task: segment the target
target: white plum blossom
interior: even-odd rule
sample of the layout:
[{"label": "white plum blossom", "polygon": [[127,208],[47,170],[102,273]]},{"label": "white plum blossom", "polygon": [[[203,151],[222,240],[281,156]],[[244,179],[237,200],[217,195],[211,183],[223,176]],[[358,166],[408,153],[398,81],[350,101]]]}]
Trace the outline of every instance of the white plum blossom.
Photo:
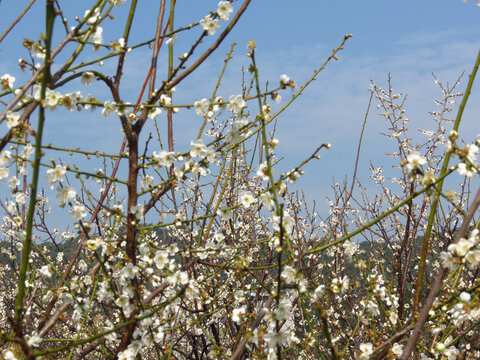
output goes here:
[{"label": "white plum blossom", "polygon": [[186,285],[188,282],[188,275],[186,272],[182,271],[179,270],[172,275],[167,277],[167,282],[173,285]]},{"label": "white plum blossom", "polygon": [[75,220],[80,220],[87,216],[88,212],[84,205],[82,204],[76,204],[74,205],[73,205],[69,213]]},{"label": "white plum blossom", "polygon": [[275,319],[276,320],[281,321],[285,321],[289,319],[291,315],[290,313],[292,309],[292,304],[288,301],[283,301],[279,303],[278,308],[274,311]]},{"label": "white plum blossom", "polygon": [[4,167],[0,167],[0,181],[5,179],[8,178],[9,174],[9,169]]},{"label": "white plum blossom", "polygon": [[174,152],[168,152],[164,150],[163,150],[159,152],[154,151],[152,155],[152,158],[158,163],[153,166],[157,169],[161,166],[170,167],[176,160],[175,155],[174,157]]},{"label": "white plum blossom", "polygon": [[105,101],[101,112],[103,116],[108,117],[109,117],[112,112],[116,112],[117,110],[116,104],[115,102]]},{"label": "white plum blossom", "polygon": [[207,153],[207,148],[206,146],[201,139],[197,139],[195,142],[191,141],[190,156],[195,157],[203,158],[206,157]]},{"label": "white plum blossom", "polygon": [[1,90],[3,90],[12,89],[16,78],[8,74],[4,74],[0,79],[0,84]]},{"label": "white plum blossom", "polygon": [[458,164],[458,172],[461,176],[465,176],[472,179],[476,172],[476,169],[472,166],[470,164],[466,164],[462,162]]},{"label": "white plum blossom", "polygon": [[161,114],[162,112],[161,108],[157,107],[153,108],[151,108],[148,113],[148,118],[153,119],[157,118],[155,117]]},{"label": "white plum blossom", "polygon": [[56,182],[61,182],[64,180],[66,173],[66,167],[61,165],[56,165],[54,169],[50,169],[46,171],[47,181],[50,186],[51,189],[53,189]]},{"label": "white plum blossom", "polygon": [[81,83],[86,85],[90,84],[97,79],[94,73],[90,71],[86,71],[82,73],[81,79]]},{"label": "white plum blossom", "polygon": [[235,114],[237,114],[245,107],[246,103],[242,95],[231,95],[229,98],[229,102],[227,106],[227,110]]},{"label": "white plum blossom", "polygon": [[42,338],[35,332],[34,332],[30,335],[26,335],[25,338],[28,345],[32,347],[39,347],[42,341]]},{"label": "white plum blossom", "polygon": [[213,19],[209,14],[199,21],[199,23],[204,30],[208,32],[209,35],[214,35],[216,31],[216,30],[220,28],[220,26],[217,19]]},{"label": "white plum blossom", "polygon": [[201,116],[205,116],[208,114],[209,108],[209,101],[205,98],[199,101],[195,101],[194,105],[195,109],[197,115]]},{"label": "white plum blossom", "polygon": [[159,101],[161,105],[167,106],[171,106],[172,102],[172,101],[171,97],[170,97],[165,94],[161,94],[160,99]]},{"label": "white plum blossom", "polygon": [[274,209],[275,203],[271,194],[269,193],[262,193],[260,197],[261,197],[262,203],[267,209],[267,210],[271,211]]},{"label": "white plum blossom", "polygon": [[373,353],[373,347],[372,343],[361,343],[359,347],[360,353],[358,353],[356,359],[361,360],[368,360]]},{"label": "white plum blossom", "polygon": [[6,124],[9,129],[10,129],[18,125],[19,124],[20,114],[16,112],[8,111],[6,114]]},{"label": "white plum blossom", "polygon": [[407,157],[407,169],[410,173],[411,172],[415,169],[426,164],[426,158],[422,156],[417,152],[411,152]]},{"label": "white plum blossom", "polygon": [[159,250],[155,253],[154,262],[155,264],[158,269],[161,270],[169,263],[168,251]]},{"label": "white plum blossom", "polygon": [[345,253],[350,260],[354,254],[358,251],[359,245],[357,244],[355,244],[349,240],[346,240],[342,245],[343,248]]},{"label": "white plum blossom", "polygon": [[125,3],[126,0],[107,0],[115,6],[119,7],[120,6]]},{"label": "white plum blossom", "polygon": [[102,43],[103,42],[103,38],[102,33],[103,35],[103,29],[101,26],[97,26],[93,35],[92,36],[92,37],[94,44],[98,45]]},{"label": "white plum blossom", "polygon": [[56,198],[59,202],[61,207],[62,207],[72,199],[76,196],[76,192],[70,185],[66,185],[62,187],[57,187],[57,193]]},{"label": "white plum blossom", "polygon": [[268,181],[270,179],[268,173],[268,166],[266,162],[265,162],[261,164],[260,164],[259,168],[256,174],[258,176],[264,181]]},{"label": "white plum blossom", "polygon": [[28,159],[33,154],[34,150],[32,144],[28,143],[30,144],[25,145],[25,146],[22,151],[20,155],[20,158],[24,159]]},{"label": "white plum blossom", "polygon": [[[99,8],[95,8],[93,12],[91,13],[89,18],[87,19],[87,23],[91,25],[92,24],[93,24],[97,21],[100,16],[100,10]],[[90,12],[90,10],[86,10],[84,15],[84,19]]]},{"label": "white plum blossom", "polygon": [[233,215],[233,213],[231,209],[227,207],[222,207],[217,210],[217,215],[221,217],[222,219],[226,221],[232,219]]},{"label": "white plum blossom", "polygon": [[8,166],[12,163],[13,159],[11,155],[11,152],[7,150],[5,150],[0,153],[0,166]]},{"label": "white plum blossom", "polygon": [[281,278],[288,284],[292,284],[297,278],[297,271],[292,267],[288,265],[287,266],[286,265],[282,271],[281,276]]},{"label": "white plum blossom", "polygon": [[289,86],[289,84],[290,84],[292,80],[285,74],[282,74],[280,77],[280,84],[282,87]]},{"label": "white plum blossom", "polygon": [[116,52],[120,52],[124,49],[125,45],[125,40],[122,36],[122,38],[117,39],[119,40],[112,41],[110,45],[113,51]]},{"label": "white plum blossom", "polygon": [[229,19],[229,15],[233,10],[233,8],[229,1],[220,1],[218,4],[217,14],[222,21],[226,21]]},{"label": "white plum blossom", "polygon": [[9,187],[12,191],[16,189],[16,188],[20,183],[20,182],[16,176],[11,176],[8,181],[8,185]]},{"label": "white plum blossom", "polygon": [[253,204],[257,201],[256,200],[251,193],[252,192],[245,192],[240,195],[240,199],[241,203],[244,208],[248,208]]},{"label": "white plum blossom", "polygon": [[144,216],[144,205],[142,204],[138,204],[134,206],[131,206],[130,211],[130,213],[135,215],[135,217],[137,220],[141,220]]},{"label": "white plum blossom", "polygon": [[240,323],[242,318],[245,313],[246,309],[245,306],[243,306],[239,308],[235,308],[232,312],[232,321],[237,322],[235,323]]},{"label": "white plum blossom", "polygon": [[141,184],[141,185],[144,189],[152,187],[153,183],[154,183],[154,179],[152,175],[148,174],[142,179]]}]

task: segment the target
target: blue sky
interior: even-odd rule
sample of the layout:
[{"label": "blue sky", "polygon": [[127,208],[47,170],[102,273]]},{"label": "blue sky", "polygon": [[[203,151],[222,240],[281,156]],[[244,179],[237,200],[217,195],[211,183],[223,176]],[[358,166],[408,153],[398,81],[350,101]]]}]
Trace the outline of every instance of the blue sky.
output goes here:
[{"label": "blue sky", "polygon": [[[411,130],[433,128],[434,124],[428,112],[434,110],[434,100],[442,97],[433,80],[432,71],[443,82],[454,83],[461,73],[470,72],[480,45],[480,9],[473,0],[466,3],[460,0],[391,1],[383,0],[355,1],[321,1],[253,0],[246,14],[215,55],[196,72],[189,81],[178,87],[176,97],[180,102],[191,102],[210,95],[225,54],[234,40],[239,45],[223,82],[221,93],[224,97],[240,92],[241,67],[248,66],[245,48],[249,39],[255,39],[261,80],[276,84],[281,74],[286,73],[301,85],[339,43],[345,34],[353,34],[336,62],[332,62],[297,102],[280,117],[277,129],[280,142],[279,155],[283,157],[282,170],[288,170],[324,141],[332,143],[332,149],[322,153],[322,159],[308,166],[299,186],[305,189],[309,198],[322,202],[329,191],[333,176],[340,180],[346,175],[351,177],[358,138],[369,97],[370,79],[385,87],[388,74],[392,75],[395,91],[408,94],[407,113]],[[91,149],[104,148],[108,151],[117,152],[121,138],[118,121],[112,118],[104,120],[98,112],[86,118],[84,112],[78,114],[65,112],[52,117],[46,131],[46,140]],[[36,39],[43,28],[42,22],[44,1],[37,1],[26,17],[0,45],[0,74],[9,73],[17,77],[17,86],[22,76],[15,65],[19,57],[27,56],[20,44],[25,37]],[[368,180],[370,160],[379,165],[384,164],[383,152],[390,150],[380,133],[387,128],[372,108],[360,161],[362,179]],[[137,94],[145,75],[149,50],[145,49],[128,57],[122,92]],[[216,7],[217,1],[203,0],[177,0],[177,26],[197,21]],[[143,40],[154,32],[158,0],[141,0],[132,41]],[[479,134],[480,92],[479,80],[474,88],[464,122],[459,130],[467,142]],[[181,115],[176,121],[177,147],[188,143],[196,132],[196,118],[192,111]],[[3,0],[0,4],[0,27],[1,33],[28,2],[24,0]],[[60,1],[68,18],[83,14],[92,1]],[[113,21],[104,25],[104,38],[109,41],[121,37],[121,28]],[[177,54],[187,51],[188,35],[176,42]],[[128,2],[115,12],[119,20],[125,16]],[[102,71],[113,71],[114,63],[106,63]],[[464,89],[468,78],[465,74],[460,89]],[[238,9],[242,1],[236,1],[233,6]],[[6,184],[2,184],[1,193],[6,190]],[[81,89],[85,95],[89,89]]]}]

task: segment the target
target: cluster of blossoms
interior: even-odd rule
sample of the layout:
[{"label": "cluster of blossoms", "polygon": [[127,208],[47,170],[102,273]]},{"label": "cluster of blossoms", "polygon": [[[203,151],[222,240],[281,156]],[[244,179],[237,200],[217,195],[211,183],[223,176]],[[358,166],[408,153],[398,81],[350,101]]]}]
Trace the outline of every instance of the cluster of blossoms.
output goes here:
[{"label": "cluster of blossoms", "polygon": [[474,229],[468,238],[460,238],[458,242],[449,245],[447,251],[443,251],[440,255],[444,266],[452,270],[454,270],[457,266],[465,264],[469,268],[473,270],[480,266],[480,242],[479,231],[478,229]]},{"label": "cluster of blossoms", "polygon": [[214,35],[216,31],[221,27],[218,22],[217,17],[223,21],[228,21],[230,13],[233,11],[233,8],[229,1],[220,1],[218,4],[218,8],[216,12],[216,17],[213,17],[209,14],[199,21],[200,26],[210,35]]},{"label": "cluster of blossoms", "polygon": [[[62,95],[54,82],[43,97],[38,85],[31,86],[18,104],[13,104],[4,115],[7,127],[16,140],[0,153],[0,177],[10,189],[6,200],[0,201],[5,213],[0,229],[4,237],[0,252],[0,337],[3,359],[23,358],[22,347],[35,355],[49,353],[58,358],[94,358],[115,357],[122,360],[167,358],[190,359],[267,358],[294,358],[315,359],[342,354],[358,359],[399,358],[404,350],[411,322],[416,308],[414,290],[421,273],[419,264],[427,266],[427,277],[443,265],[455,271],[431,309],[417,349],[429,349],[418,358],[478,358],[480,353],[468,346],[480,340],[471,330],[480,319],[478,282],[475,275],[480,265],[479,230],[473,229],[468,238],[451,243],[465,204],[465,187],[458,203],[446,202],[441,214],[445,219],[435,224],[435,240],[428,244],[428,256],[424,261],[418,251],[421,234],[427,228],[431,201],[428,191],[408,202],[403,200],[418,190],[417,175],[423,188],[437,183],[439,156],[432,155],[441,144],[461,159],[458,172],[469,180],[477,173],[478,144],[459,147],[455,141],[459,135],[452,132],[446,142],[442,125],[435,131],[423,131],[429,138],[426,146],[414,146],[406,131],[407,120],[398,94],[372,86],[383,116],[389,123],[389,138],[397,142],[398,152],[389,155],[403,158],[406,170],[391,181],[400,186],[399,193],[386,186],[382,168],[371,167],[377,191],[374,195],[356,179],[350,191],[346,184],[335,184],[326,219],[309,207],[302,193],[289,191],[287,184],[296,184],[304,173],[303,166],[320,155],[313,155],[284,173],[277,152],[279,142],[266,127],[278,114],[268,100],[281,101],[278,91],[297,88],[295,81],[281,74],[278,89],[255,95],[254,75],[244,93],[224,98],[215,95],[185,105],[174,105],[170,85],[183,86],[175,75],[183,70],[184,60],[192,51],[180,57],[181,64],[157,91],[152,79],[148,102],[138,105],[122,100],[123,89],[109,76],[84,63],[69,65],[73,77],[83,85],[106,83],[115,101],[100,102],[77,91]],[[79,161],[69,166],[63,159],[39,163],[43,176],[32,212],[32,228],[26,228],[27,198],[38,186],[29,186],[29,163],[34,150],[30,132],[22,131],[33,119],[26,109],[41,106],[47,115],[61,107],[69,111],[102,108],[100,118],[118,114],[129,150],[114,154],[38,144],[44,153],[65,153]],[[102,22],[114,6],[121,6],[126,0],[109,0],[110,6],[89,9],[83,17],[85,41],[89,36],[95,50],[115,51],[94,61],[100,65],[110,57],[125,55],[127,35],[104,46]],[[203,118],[201,129],[189,144],[162,130],[172,130],[172,117],[185,107]],[[213,35],[234,11],[230,1],[220,1],[217,10],[199,21],[206,34]],[[73,230],[49,227],[50,218],[63,209],[74,221]],[[14,89],[15,78],[7,74],[0,78],[3,96],[16,96],[22,87]],[[6,314],[19,312],[15,305],[24,285],[20,325],[12,328]],[[41,60],[49,53],[41,43],[30,43],[34,56]],[[441,124],[454,95],[447,93],[436,123]],[[102,162],[103,168],[85,172],[85,160]],[[54,190],[59,206],[52,211],[45,195]],[[248,55],[254,67],[255,42],[248,43]],[[430,289],[430,277],[421,285],[421,295]],[[170,46],[183,29],[167,35]],[[152,134],[144,144],[138,143],[150,129]],[[163,111],[167,112],[168,123],[159,120]],[[128,175],[120,163],[128,161]],[[26,253],[28,268],[21,260]],[[390,212],[403,201],[405,206]],[[21,283],[18,273],[27,274]],[[60,341],[70,344],[67,350]],[[91,222],[84,221],[91,213]]]}]

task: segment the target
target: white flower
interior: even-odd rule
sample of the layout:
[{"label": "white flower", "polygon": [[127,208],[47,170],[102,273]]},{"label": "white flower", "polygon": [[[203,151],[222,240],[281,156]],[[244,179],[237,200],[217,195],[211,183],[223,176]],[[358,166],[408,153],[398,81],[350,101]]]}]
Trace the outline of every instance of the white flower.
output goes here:
[{"label": "white flower", "polygon": [[479,150],[479,148],[475,145],[471,144],[473,145],[467,145],[464,149],[468,151],[468,154],[466,156],[469,161],[473,164],[476,164],[476,158],[478,154]]},{"label": "white flower", "polygon": [[69,213],[75,220],[80,220],[86,216],[87,216],[88,213],[87,210],[84,205],[80,204],[76,204],[72,206],[72,208]]},{"label": "white flower", "polygon": [[467,303],[471,301],[471,296],[470,294],[466,292],[462,292],[459,297],[461,301]]},{"label": "white flower", "polygon": [[191,141],[191,145],[190,156],[195,157],[204,158],[207,154],[207,148],[206,146],[201,139],[199,139],[195,141],[196,142]]},{"label": "white flower", "polygon": [[239,308],[235,308],[232,312],[232,321],[237,322],[235,323],[240,323],[241,321],[242,316],[245,314],[245,306]]},{"label": "white flower", "polygon": [[373,353],[373,345],[370,343],[362,343],[359,348],[360,350],[360,354],[357,355],[357,359],[360,360],[365,360],[370,359],[370,355],[374,354]]},{"label": "white flower", "polygon": [[206,98],[203,99],[199,101],[195,101],[194,105],[195,109],[197,115],[202,116],[204,116],[208,114],[209,106],[209,102]]},{"label": "white flower", "polygon": [[70,199],[74,198],[76,194],[76,192],[71,186],[67,185],[62,187],[57,187],[57,192],[56,199],[60,202],[60,206],[62,207],[67,203],[71,200]]},{"label": "white flower", "polygon": [[410,173],[411,172],[416,168],[418,167],[426,164],[426,159],[417,152],[411,152],[407,157],[407,169]]},{"label": "white flower", "polygon": [[251,193],[252,192],[245,192],[240,195],[240,200],[244,208],[248,208],[253,204],[257,201],[256,200]]},{"label": "white flower", "polygon": [[316,301],[320,300],[321,296],[323,296],[325,289],[325,285],[321,284],[323,285],[320,285],[315,289],[313,294],[312,296],[314,300],[315,301]]},{"label": "white flower", "polygon": [[275,311],[275,319],[279,321],[285,321],[290,318],[290,313],[292,308],[292,304],[290,302],[286,301],[282,301],[278,306],[278,307]]},{"label": "white flower", "polygon": [[120,6],[125,3],[126,0],[107,0],[115,6],[119,7]]},{"label": "white flower", "polygon": [[159,99],[161,105],[167,106],[171,106],[172,103],[170,102],[172,101],[170,97],[164,94],[163,93],[160,97],[160,101]]},{"label": "white flower", "polygon": [[13,160],[10,151],[4,150],[6,151],[2,151],[0,155],[0,166],[9,166],[12,162]]},{"label": "white flower", "polygon": [[50,272],[50,266],[48,265],[44,265],[38,270],[40,275],[43,277],[48,278],[49,278],[53,275]]},{"label": "white flower", "polygon": [[114,52],[121,52],[125,46],[125,40],[123,37],[111,42],[111,47]]},{"label": "white flower", "polygon": [[92,83],[92,82],[96,80],[96,77],[94,73],[89,71],[85,71],[87,72],[83,72],[81,78],[81,83],[83,84],[87,84],[87,85]]},{"label": "white flower", "polygon": [[42,338],[35,332],[30,335],[25,336],[27,344],[32,347],[39,347],[41,342],[42,342]]},{"label": "white flower", "polygon": [[11,190],[14,190],[20,183],[16,176],[11,176],[8,181],[8,185]]},{"label": "white flower", "polygon": [[4,74],[0,79],[0,82],[1,90],[5,90],[13,88],[13,85],[15,81],[15,77],[12,76],[8,74]]},{"label": "white flower", "polygon": [[392,347],[392,353],[398,357],[401,356],[401,355],[403,351],[404,345],[396,343],[394,343],[394,345]]},{"label": "white flower", "polygon": [[346,240],[342,245],[343,248],[345,253],[349,259],[351,259],[358,249],[359,245],[357,244],[352,243],[350,240]]},{"label": "white flower", "polygon": [[442,354],[446,356],[448,360],[456,360],[459,354],[460,354],[459,350],[452,346],[450,347]]},{"label": "white flower", "polygon": [[224,208],[219,208],[217,211],[217,215],[221,217],[222,219],[226,221],[232,219],[233,215],[233,213],[231,209],[227,207],[222,207]]},{"label": "white flower", "polygon": [[60,165],[56,165],[56,167],[52,169],[50,169],[46,171],[47,181],[49,184],[51,189],[53,189],[56,182],[60,182],[64,180],[66,173],[66,167]]},{"label": "white flower", "polygon": [[199,23],[205,31],[207,31],[209,35],[214,35],[216,31],[216,30],[220,28],[220,25],[218,24],[218,20],[214,19],[209,15],[208,15],[203,18],[203,19],[199,21]]},{"label": "white flower", "polygon": [[[461,238],[455,246],[454,248],[454,252],[457,256],[461,256],[462,257],[466,255],[471,248],[475,245],[474,241],[470,238],[470,239]],[[449,249],[450,251],[450,246]]]},{"label": "white flower", "polygon": [[263,181],[267,181],[270,179],[268,175],[268,167],[267,163],[263,162],[265,163],[260,164],[259,168],[256,174],[257,176],[261,177]]},{"label": "white flower", "polygon": [[32,155],[34,151],[33,147],[30,143],[26,145],[25,146],[22,151],[20,155],[21,158],[23,159],[27,159]]},{"label": "white flower", "polygon": [[143,218],[144,214],[144,205],[142,204],[138,204],[136,205],[131,207],[130,209],[130,213],[134,214],[137,219],[140,220]]},{"label": "white flower", "polygon": [[[48,88],[47,87],[46,92],[45,100],[47,107],[48,107],[52,110],[56,108],[62,97],[62,96],[63,95],[58,92],[53,91]],[[35,95],[35,99],[40,101],[40,94],[38,94],[38,99],[37,98]]]},{"label": "white flower", "polygon": [[191,170],[192,174],[195,176],[199,175],[203,177],[205,177],[207,174],[207,170],[203,167],[197,163],[195,163]]},{"label": "white flower", "polygon": [[280,85],[283,86],[289,86],[289,85],[291,81],[291,80],[286,74],[282,74],[280,77]]},{"label": "white flower", "polygon": [[[90,25],[95,23],[98,19],[100,15],[100,10],[99,8],[95,8],[93,12],[94,13],[91,13],[89,18],[87,19],[87,23],[90,24]],[[86,10],[85,13],[84,17],[86,17],[90,12],[90,10]]]},{"label": "white flower", "polygon": [[108,117],[109,117],[112,112],[116,112],[117,109],[116,104],[115,102],[105,101],[101,112],[103,116]]},{"label": "white flower", "polygon": [[93,37],[93,42],[98,45],[102,43],[103,39],[102,32],[103,34],[103,29],[101,26],[97,26],[95,30],[95,32],[92,37]]},{"label": "white flower", "polygon": [[292,267],[287,265],[287,267],[286,265],[282,271],[281,276],[281,277],[287,284],[291,284],[292,283],[296,280],[297,276],[297,274],[296,270]]},{"label": "white flower", "polygon": [[458,172],[461,176],[465,176],[471,178],[475,175],[476,171],[476,169],[471,166],[464,163],[460,163],[459,165],[458,163]]},{"label": "white flower", "polygon": [[0,181],[7,178],[9,174],[9,169],[4,167],[0,167]]},{"label": "white flower", "polygon": [[233,11],[233,7],[231,5],[229,1],[220,1],[218,4],[217,14],[222,21],[227,21],[229,18],[229,14]]},{"label": "white flower", "polygon": [[151,108],[148,113],[148,117],[151,119],[153,119],[157,116],[161,114],[162,110],[158,107],[154,108]]},{"label": "white flower", "polygon": [[26,202],[26,194],[23,192],[19,192],[15,193],[15,199],[16,203],[23,204]]},{"label": "white flower", "polygon": [[10,350],[5,350],[7,351],[3,353],[3,355],[5,360],[18,360],[17,356]]},{"label": "white flower", "polygon": [[177,39],[178,38],[178,34],[173,34],[165,43],[168,45],[173,45]]},{"label": "white flower", "polygon": [[188,275],[186,272],[178,270],[176,273],[171,276],[167,277],[167,282],[173,285],[184,285],[188,283]]},{"label": "white flower", "polygon": [[266,210],[272,211],[275,205],[273,198],[270,193],[262,193],[261,196],[262,204],[268,209]]},{"label": "white flower", "polygon": [[19,124],[20,114],[16,112],[8,111],[6,114],[6,124],[9,129],[14,127],[18,125]]},{"label": "white flower", "polygon": [[159,250],[155,253],[154,262],[156,266],[159,270],[162,270],[169,262],[168,253],[167,251]]},{"label": "white flower", "polygon": [[150,188],[153,184],[154,183],[154,179],[152,175],[147,175],[142,179],[141,184],[141,186],[146,189],[146,188]]},{"label": "white flower", "polygon": [[243,108],[246,104],[245,100],[243,99],[242,95],[231,95],[229,98],[229,102],[227,106],[228,111],[229,111],[235,114],[239,113]]},{"label": "white flower", "polygon": [[468,267],[473,270],[473,269],[477,268],[480,264],[480,250],[470,250],[466,256],[465,257],[466,262]]},{"label": "white flower", "polygon": [[153,159],[158,162],[158,165],[154,165],[154,166],[157,170],[160,166],[170,167],[176,160],[175,155],[174,157],[174,152],[168,152],[164,150],[163,150],[159,152],[154,151],[152,155]]}]

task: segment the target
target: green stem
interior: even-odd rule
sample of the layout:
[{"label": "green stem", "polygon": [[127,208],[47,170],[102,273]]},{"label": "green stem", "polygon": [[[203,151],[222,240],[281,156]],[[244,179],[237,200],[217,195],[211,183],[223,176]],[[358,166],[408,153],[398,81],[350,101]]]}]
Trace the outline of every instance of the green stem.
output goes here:
[{"label": "green stem", "polygon": [[53,0],[46,0],[46,33],[45,46],[46,50],[45,57],[45,63],[41,85],[41,104],[39,112],[39,117],[36,135],[35,158],[33,166],[33,170],[32,181],[30,187],[30,198],[26,221],[26,233],[23,247],[22,258],[18,282],[18,291],[16,300],[14,318],[15,326],[15,330],[18,336],[22,337],[21,323],[23,310],[23,303],[26,291],[25,287],[25,283],[31,249],[32,237],[33,221],[37,199],[37,193],[39,176],[41,152],[41,146],[43,130],[45,119],[45,105],[46,89],[51,77],[50,71],[51,59],[51,43],[55,14]]},{"label": "green stem", "polygon": [[[415,291],[414,311],[417,309],[420,301],[422,285],[423,284],[426,260],[429,246],[430,239],[440,197],[443,186],[443,175],[447,173],[450,159],[452,153],[448,152],[445,157],[440,176],[441,179],[438,183],[438,192],[434,197],[422,245],[422,250],[418,273]],[[470,75],[468,84],[460,106],[457,115],[453,128],[454,131],[458,131],[465,107],[471,92],[472,87],[480,64],[480,50],[479,50],[476,61],[471,74]]]}]

